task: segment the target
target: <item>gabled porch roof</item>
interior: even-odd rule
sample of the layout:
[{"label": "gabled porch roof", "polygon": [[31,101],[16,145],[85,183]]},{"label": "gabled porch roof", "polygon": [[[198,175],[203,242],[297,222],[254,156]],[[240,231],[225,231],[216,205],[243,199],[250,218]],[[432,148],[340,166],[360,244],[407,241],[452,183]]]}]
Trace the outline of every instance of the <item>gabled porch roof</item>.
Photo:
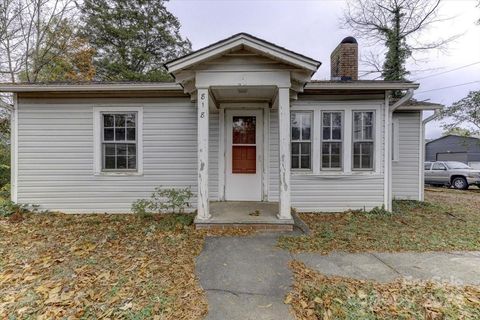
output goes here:
[{"label": "gabled porch roof", "polygon": [[170,73],[175,73],[179,71],[187,69],[195,65],[222,55],[228,52],[236,50],[244,47],[260,54],[283,62],[297,67],[303,69],[309,70],[312,76],[321,64],[321,62],[306,56],[287,49],[262,39],[258,38],[247,33],[239,33],[178,58],[170,61],[164,64],[167,69]]}]

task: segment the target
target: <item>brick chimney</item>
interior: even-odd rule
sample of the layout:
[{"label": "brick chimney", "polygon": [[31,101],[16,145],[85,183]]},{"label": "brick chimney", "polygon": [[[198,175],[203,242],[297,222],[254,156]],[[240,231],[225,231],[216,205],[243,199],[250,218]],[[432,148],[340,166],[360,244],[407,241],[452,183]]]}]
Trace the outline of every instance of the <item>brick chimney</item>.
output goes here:
[{"label": "brick chimney", "polygon": [[345,37],[341,42],[334,50],[331,55],[331,80],[358,80],[358,44],[355,38],[351,37]]}]

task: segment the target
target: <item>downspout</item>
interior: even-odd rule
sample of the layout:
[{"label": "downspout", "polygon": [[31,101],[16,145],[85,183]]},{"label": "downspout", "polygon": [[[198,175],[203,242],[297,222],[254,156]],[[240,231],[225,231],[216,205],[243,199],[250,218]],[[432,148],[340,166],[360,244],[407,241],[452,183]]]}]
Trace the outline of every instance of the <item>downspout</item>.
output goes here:
[{"label": "downspout", "polygon": [[424,201],[424,173],[425,151],[426,146],[425,141],[425,127],[427,123],[432,121],[439,117],[440,115],[440,109],[435,109],[433,114],[426,118],[421,122],[421,126],[420,128],[421,132],[420,137],[420,148],[419,171],[419,201]]},{"label": "downspout", "polygon": [[388,105],[388,101],[387,93],[385,98],[387,109],[386,107],[385,124],[385,155],[384,164],[385,168],[384,177],[384,194],[385,208],[388,212],[392,210],[392,150],[393,146],[391,140],[391,125],[393,112],[401,106],[412,98],[414,93],[414,89],[408,89],[405,95],[394,104],[391,106]]}]

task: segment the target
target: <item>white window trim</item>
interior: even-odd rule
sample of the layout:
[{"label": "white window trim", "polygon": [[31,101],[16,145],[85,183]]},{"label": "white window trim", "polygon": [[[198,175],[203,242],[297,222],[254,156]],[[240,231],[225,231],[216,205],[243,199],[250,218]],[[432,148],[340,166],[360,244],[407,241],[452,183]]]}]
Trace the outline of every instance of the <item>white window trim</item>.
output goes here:
[{"label": "white window trim", "polygon": [[[320,121],[318,125],[320,128],[320,143],[319,147],[320,155],[318,162],[320,162],[319,167],[320,165],[320,171],[331,171],[336,172],[343,171],[344,165],[344,155],[345,151],[344,146],[345,111],[341,110],[320,110]],[[341,140],[325,140],[325,142],[336,143],[341,143],[340,156],[340,167],[336,168],[322,168],[323,150],[323,144],[324,140],[323,135],[323,113],[340,113],[341,119]],[[333,133],[331,129],[331,136]]]},{"label": "white window trim", "polygon": [[[93,106],[93,128],[94,150],[94,175],[119,176],[134,176],[143,175],[143,106],[113,106]],[[120,112],[118,113],[136,112],[137,116],[137,170],[133,171],[102,171],[102,164],[103,161],[102,156],[102,113],[109,113]]]},{"label": "white window trim", "polygon": [[[313,159],[312,166],[312,170],[306,170],[292,169],[290,173],[294,176],[328,177],[337,178],[343,177],[351,179],[362,178],[375,178],[383,175],[382,169],[383,165],[383,155],[381,139],[384,134],[382,126],[382,118],[384,110],[384,105],[383,101],[375,100],[365,100],[360,103],[356,102],[351,103],[348,101],[330,101],[326,102],[312,101],[308,101],[294,102],[291,107],[291,112],[313,112],[312,132],[314,132],[312,139],[312,155]],[[342,170],[320,170],[320,132],[321,128],[318,124],[321,119],[321,111],[342,111],[344,116],[343,139],[343,165]],[[353,111],[371,111],[375,112],[374,127],[374,169],[362,170],[352,170],[353,166]]]},{"label": "white window trim", "polygon": [[[352,128],[351,154],[351,171],[368,172],[375,172],[377,165],[377,160],[376,158],[378,153],[377,148],[378,141],[377,130],[377,120],[378,116],[377,111],[373,109],[368,109],[364,110],[352,109],[352,120],[351,124]],[[357,112],[373,112],[372,127],[372,141],[362,140],[356,141],[354,135],[354,114]],[[354,146],[355,142],[373,142],[372,168],[354,168]]]},{"label": "white window trim", "polygon": [[[314,171],[314,145],[316,140],[314,136],[316,124],[315,126],[315,113],[311,110],[297,110],[289,112],[292,114],[297,113],[310,114],[310,137],[309,141],[303,140],[292,140],[291,130],[292,126],[290,119],[290,148],[292,149],[291,145],[295,142],[295,143],[310,142],[310,168],[290,168],[291,172],[296,172],[311,173]],[[299,160],[301,163],[301,156]],[[300,133],[301,135],[301,130]]]}]

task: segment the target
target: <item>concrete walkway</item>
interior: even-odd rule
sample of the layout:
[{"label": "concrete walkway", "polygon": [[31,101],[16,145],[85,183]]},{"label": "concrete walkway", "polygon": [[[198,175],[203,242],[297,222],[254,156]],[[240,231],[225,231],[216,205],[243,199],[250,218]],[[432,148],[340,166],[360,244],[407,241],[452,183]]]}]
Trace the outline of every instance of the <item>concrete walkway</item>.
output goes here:
[{"label": "concrete walkway", "polygon": [[432,280],[459,285],[480,285],[480,252],[435,252],[415,253],[410,252],[406,253],[361,253],[357,254],[345,253],[334,253],[324,256],[313,253],[303,253],[294,255],[295,259],[302,261],[309,267],[316,270],[325,275],[334,275],[359,279],[374,280],[381,282],[389,282],[399,278],[405,278],[409,280]]},{"label": "concrete walkway", "polygon": [[202,286],[206,292],[209,306],[209,311],[207,319],[230,320],[240,319],[244,320],[255,319],[262,320],[293,319],[288,306],[283,303],[285,296],[289,292],[292,279],[292,274],[288,267],[288,263],[292,258],[288,251],[276,248],[277,236],[273,234],[265,234],[248,237],[210,237],[206,239],[204,249],[197,259],[197,272]]},{"label": "concrete walkway", "polygon": [[416,280],[434,280],[462,285],[467,284],[480,285],[480,252],[426,253],[362,253],[358,254],[334,253],[324,256],[313,253],[292,254],[276,247],[278,234],[262,234],[248,237],[207,237],[204,249],[197,259],[196,267],[200,282],[206,292],[209,306],[207,319],[214,320],[256,319],[260,320],[293,319],[288,307],[283,302],[292,282],[292,274],[288,267],[289,261],[296,259],[303,262],[308,266],[324,274],[388,282],[401,277]]}]

